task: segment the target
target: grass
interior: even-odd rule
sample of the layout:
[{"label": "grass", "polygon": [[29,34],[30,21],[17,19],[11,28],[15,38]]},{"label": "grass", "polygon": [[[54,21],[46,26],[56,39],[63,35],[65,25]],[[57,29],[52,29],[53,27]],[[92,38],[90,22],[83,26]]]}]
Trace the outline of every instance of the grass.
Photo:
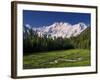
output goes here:
[{"label": "grass", "polygon": [[[55,51],[40,53],[42,52],[38,53],[34,53],[29,55],[24,55],[23,62],[23,68],[26,69],[42,68],[50,68],[65,67],[70,67],[85,66],[89,66],[91,65],[90,60],[91,62],[90,57],[90,50],[82,49],[74,49],[70,50],[67,50]],[[73,61],[68,61],[71,60]],[[81,60],[78,60],[79,59]],[[75,60],[77,61],[74,61]]]}]

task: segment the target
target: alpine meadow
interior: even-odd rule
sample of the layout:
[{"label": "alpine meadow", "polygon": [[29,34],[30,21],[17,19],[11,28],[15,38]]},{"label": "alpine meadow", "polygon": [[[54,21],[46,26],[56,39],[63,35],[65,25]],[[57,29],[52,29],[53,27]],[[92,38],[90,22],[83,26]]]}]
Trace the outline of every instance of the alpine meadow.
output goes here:
[{"label": "alpine meadow", "polygon": [[90,23],[91,18],[90,14],[86,13],[80,13],[62,12],[55,12],[43,11],[39,11],[23,10],[23,69],[27,69],[44,68],[52,68],[71,67],[76,67],[91,66],[91,27]]}]

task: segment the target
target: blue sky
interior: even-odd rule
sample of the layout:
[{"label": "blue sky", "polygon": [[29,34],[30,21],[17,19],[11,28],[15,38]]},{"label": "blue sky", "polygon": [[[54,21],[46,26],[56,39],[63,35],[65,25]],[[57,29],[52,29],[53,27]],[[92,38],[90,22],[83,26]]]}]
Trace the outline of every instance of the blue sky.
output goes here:
[{"label": "blue sky", "polygon": [[64,12],[58,12],[44,11],[35,11],[27,10],[23,10],[23,25],[28,24],[34,27],[37,27],[48,26],[54,23],[55,22],[67,22],[73,25],[74,24],[81,22],[83,22],[87,25],[90,25],[91,18],[91,14],[87,13],[78,13]]}]

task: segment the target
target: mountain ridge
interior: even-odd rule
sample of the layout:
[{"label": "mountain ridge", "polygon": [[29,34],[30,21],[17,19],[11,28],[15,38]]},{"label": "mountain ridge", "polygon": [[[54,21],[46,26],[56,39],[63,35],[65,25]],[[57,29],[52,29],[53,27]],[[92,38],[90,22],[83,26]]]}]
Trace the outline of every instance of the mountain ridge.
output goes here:
[{"label": "mountain ridge", "polygon": [[54,37],[59,38],[57,37],[67,38],[74,37],[80,34],[88,27],[85,23],[81,22],[77,23],[78,24],[71,25],[70,23],[64,22],[55,22],[49,26],[37,27],[32,27],[28,24],[27,23],[24,27],[24,34],[30,34],[29,31],[31,28],[33,32],[37,33],[39,37],[43,37],[44,36],[54,38]]}]

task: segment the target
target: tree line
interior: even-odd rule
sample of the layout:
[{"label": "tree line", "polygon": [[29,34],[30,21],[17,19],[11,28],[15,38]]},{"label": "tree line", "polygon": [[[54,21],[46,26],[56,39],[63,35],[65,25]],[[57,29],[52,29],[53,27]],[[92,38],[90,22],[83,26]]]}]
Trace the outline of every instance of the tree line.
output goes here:
[{"label": "tree line", "polygon": [[91,42],[90,38],[91,40],[90,35],[90,28],[89,28],[84,31],[78,36],[77,37],[65,38],[60,37],[56,38],[57,37],[51,38],[52,37],[47,38],[46,36],[42,37],[39,37],[37,33],[32,31],[31,28],[29,32],[31,33],[29,34],[24,38],[23,39],[23,52],[26,53],[24,54],[37,52],[46,51],[61,50],[76,49],[76,48],[81,49],[90,49]]}]

